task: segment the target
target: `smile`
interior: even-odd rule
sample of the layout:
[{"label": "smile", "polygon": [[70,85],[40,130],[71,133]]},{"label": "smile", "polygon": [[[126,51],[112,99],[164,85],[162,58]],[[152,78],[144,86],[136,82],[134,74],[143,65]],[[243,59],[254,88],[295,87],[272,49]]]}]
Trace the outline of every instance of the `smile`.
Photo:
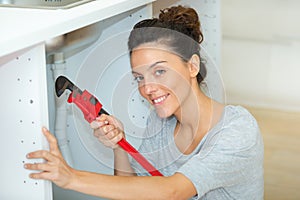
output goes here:
[{"label": "smile", "polygon": [[156,104],[160,104],[170,95],[168,94],[163,96],[162,96],[152,100],[153,103]]}]

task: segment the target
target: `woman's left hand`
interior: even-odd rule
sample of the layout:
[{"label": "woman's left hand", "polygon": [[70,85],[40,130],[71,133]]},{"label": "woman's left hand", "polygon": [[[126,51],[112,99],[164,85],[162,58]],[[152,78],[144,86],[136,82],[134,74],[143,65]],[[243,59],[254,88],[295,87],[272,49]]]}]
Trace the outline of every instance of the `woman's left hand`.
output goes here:
[{"label": "woman's left hand", "polygon": [[58,147],[57,141],[55,137],[45,128],[43,128],[42,131],[49,143],[50,149],[49,151],[45,150],[41,150],[29,153],[27,156],[28,159],[38,159],[42,158],[46,161],[42,163],[35,163],[33,164],[27,163],[23,166],[29,170],[37,170],[41,172],[31,173],[29,178],[38,179],[42,179],[49,180],[53,182],[58,186],[64,188],[68,188],[68,184],[71,184],[75,179],[75,170],[69,166],[64,159]]}]

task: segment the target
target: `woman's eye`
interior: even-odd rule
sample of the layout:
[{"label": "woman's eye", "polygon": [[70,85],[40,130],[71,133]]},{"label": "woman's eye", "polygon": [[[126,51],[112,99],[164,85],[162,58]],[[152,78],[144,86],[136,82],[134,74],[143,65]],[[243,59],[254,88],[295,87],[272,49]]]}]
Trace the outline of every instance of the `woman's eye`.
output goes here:
[{"label": "woman's eye", "polygon": [[155,73],[156,76],[159,76],[165,73],[167,71],[165,70],[156,70]]},{"label": "woman's eye", "polygon": [[133,78],[135,79],[134,80],[139,83],[145,78],[142,76],[137,76]]}]

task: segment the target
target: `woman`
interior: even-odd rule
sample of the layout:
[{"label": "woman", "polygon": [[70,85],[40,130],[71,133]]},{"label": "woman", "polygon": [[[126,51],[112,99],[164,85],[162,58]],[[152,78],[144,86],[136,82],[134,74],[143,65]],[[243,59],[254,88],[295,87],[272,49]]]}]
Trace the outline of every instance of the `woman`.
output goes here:
[{"label": "woman", "polygon": [[67,165],[63,159],[57,145],[56,140],[44,127],[43,131],[50,144],[50,151],[37,151],[28,154],[28,158],[44,158],[47,163],[25,164],[25,168],[33,170],[41,170],[41,172],[31,174],[30,178],[51,180],[60,187],[110,199],[235,199],[263,199],[263,142],[255,119],[243,108],[239,106],[225,106],[204,95],[199,86],[205,77],[206,71],[205,67],[201,61],[199,44],[204,39],[200,29],[200,24],[197,13],[191,8],[177,6],[163,10],[158,19],[152,19],[144,20],[136,24],[130,35],[128,43],[133,76],[138,83],[139,92],[156,110],[150,115],[145,133],[145,138],[141,145],[140,150],[153,165],[164,174],[164,177],[151,177],[134,161],[130,160],[127,154],[116,143],[125,137],[122,124],[112,116],[102,115],[91,123],[95,136],[105,145],[112,148],[114,152],[115,176],[106,175],[76,170]]}]

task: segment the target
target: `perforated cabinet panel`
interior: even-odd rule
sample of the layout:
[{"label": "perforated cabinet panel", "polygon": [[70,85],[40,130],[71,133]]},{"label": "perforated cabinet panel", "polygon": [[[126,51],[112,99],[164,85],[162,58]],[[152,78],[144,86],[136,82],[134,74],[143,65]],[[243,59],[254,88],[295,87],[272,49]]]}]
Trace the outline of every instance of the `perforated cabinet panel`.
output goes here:
[{"label": "perforated cabinet panel", "polygon": [[47,148],[46,142],[42,135],[41,126],[48,126],[48,111],[47,98],[46,75],[44,46],[40,45],[11,55],[9,59],[0,65],[0,89],[1,95],[0,106],[1,110],[0,115],[1,132],[0,147],[0,156],[1,160],[0,173],[0,200],[18,200],[22,199],[39,200],[47,200],[52,199],[52,191],[50,181],[34,180],[28,177],[29,171],[23,168],[24,162],[36,162],[36,160],[31,160],[26,159],[26,154],[31,151]]}]

